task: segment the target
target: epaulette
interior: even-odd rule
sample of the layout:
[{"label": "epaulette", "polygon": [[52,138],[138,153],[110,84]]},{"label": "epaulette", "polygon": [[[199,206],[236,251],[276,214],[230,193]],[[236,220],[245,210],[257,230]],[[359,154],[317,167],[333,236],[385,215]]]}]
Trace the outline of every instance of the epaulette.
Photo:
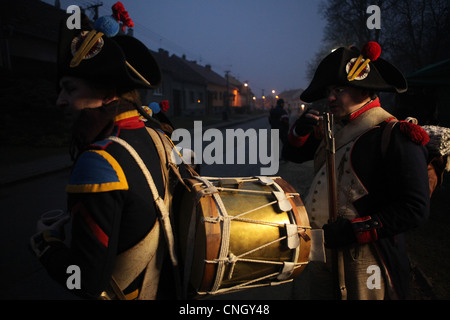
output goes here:
[{"label": "epaulette", "polygon": [[82,154],[77,161],[74,167],[66,189],[70,193],[91,193],[104,192],[116,190],[128,190],[128,183],[122,168],[116,160],[106,150],[89,150]]},{"label": "epaulette", "polygon": [[407,121],[399,121],[399,127],[400,131],[406,135],[409,139],[417,144],[424,146],[428,143],[430,139],[428,133],[420,126],[414,123]]}]

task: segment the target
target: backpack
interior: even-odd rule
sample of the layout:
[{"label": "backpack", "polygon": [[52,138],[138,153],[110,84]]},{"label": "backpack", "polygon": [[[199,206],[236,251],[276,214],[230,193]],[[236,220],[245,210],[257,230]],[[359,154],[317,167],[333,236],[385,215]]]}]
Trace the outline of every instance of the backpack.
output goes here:
[{"label": "backpack", "polygon": [[[450,163],[448,160],[448,156],[450,153],[450,129],[448,128],[436,126],[418,126],[420,128],[428,135],[429,139],[425,144],[425,146],[429,152],[429,156],[427,165],[430,194],[431,197],[435,189],[443,183],[443,179],[444,171],[450,171]],[[391,119],[383,130],[381,144],[381,153],[383,158],[385,157],[390,139],[392,130],[397,123],[401,122],[396,119]],[[403,121],[417,126],[417,118],[408,118]]]}]

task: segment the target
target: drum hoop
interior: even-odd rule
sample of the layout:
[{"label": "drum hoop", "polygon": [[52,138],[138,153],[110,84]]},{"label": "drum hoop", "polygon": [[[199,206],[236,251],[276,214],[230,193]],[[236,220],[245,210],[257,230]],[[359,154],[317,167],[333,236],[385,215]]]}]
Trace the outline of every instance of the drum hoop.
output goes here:
[{"label": "drum hoop", "polygon": [[[230,236],[231,219],[227,219],[228,215],[227,211],[219,195],[215,191],[212,195],[218,209],[219,217],[223,217],[222,232],[221,242],[219,252],[219,260],[217,268],[215,280],[211,291],[214,292],[218,290],[222,281],[225,270],[226,265],[225,264],[226,260],[225,259],[228,255]],[[207,187],[211,188],[211,187],[215,188],[215,186],[208,180],[197,175],[196,179],[204,183]]]}]

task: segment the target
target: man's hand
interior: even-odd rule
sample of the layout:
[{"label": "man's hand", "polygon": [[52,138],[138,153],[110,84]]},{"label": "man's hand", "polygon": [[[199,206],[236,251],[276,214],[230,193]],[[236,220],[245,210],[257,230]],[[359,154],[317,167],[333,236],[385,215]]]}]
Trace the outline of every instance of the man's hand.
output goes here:
[{"label": "man's hand", "polygon": [[297,136],[302,137],[307,135],[313,132],[315,126],[318,126],[320,118],[320,115],[319,111],[312,109],[307,109],[294,124],[294,131]]},{"label": "man's hand", "polygon": [[325,242],[325,246],[328,248],[336,248],[345,246],[356,242],[356,237],[353,230],[351,221],[347,219],[343,218],[339,218],[334,222],[330,223],[323,226]]},{"label": "man's hand", "polygon": [[55,210],[46,213],[41,216],[36,225],[36,233],[31,237],[30,242],[30,246],[35,255],[39,258],[48,250],[50,246],[49,243],[53,241],[64,241],[65,237],[64,229],[64,225],[70,220],[70,215],[59,210]]},{"label": "man's hand", "polygon": [[37,222],[36,227],[36,233],[41,233],[45,230],[55,231],[63,235],[64,233],[64,226],[70,219],[70,215],[60,210],[53,210],[43,214]]}]

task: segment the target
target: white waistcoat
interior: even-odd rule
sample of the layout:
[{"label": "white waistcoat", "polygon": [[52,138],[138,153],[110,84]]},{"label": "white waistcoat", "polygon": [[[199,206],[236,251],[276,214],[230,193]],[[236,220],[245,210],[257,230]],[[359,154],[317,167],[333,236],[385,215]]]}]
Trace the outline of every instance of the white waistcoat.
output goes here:
[{"label": "white waistcoat", "polygon": [[[344,126],[336,127],[336,150],[335,159],[338,211],[339,216],[349,219],[353,219],[359,216],[353,204],[355,201],[368,194],[368,192],[357,176],[352,167],[351,160],[351,153],[354,145],[358,138],[366,132],[376,127],[376,125],[389,118],[393,118],[390,114],[380,107],[375,107],[366,111]],[[305,207],[309,216],[311,224],[313,228],[320,228],[329,221],[328,194],[325,145],[323,140],[315,154],[315,166],[316,174],[313,180],[307,196],[305,200]]]}]

